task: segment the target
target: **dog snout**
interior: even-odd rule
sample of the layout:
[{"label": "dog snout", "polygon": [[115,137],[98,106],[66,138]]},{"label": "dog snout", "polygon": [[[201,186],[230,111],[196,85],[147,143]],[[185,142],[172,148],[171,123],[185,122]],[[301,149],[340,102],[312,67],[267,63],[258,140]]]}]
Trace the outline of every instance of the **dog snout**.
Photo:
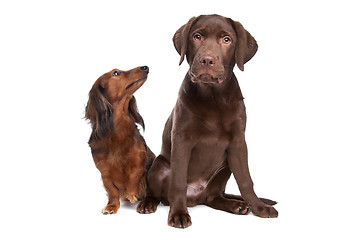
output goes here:
[{"label": "dog snout", "polygon": [[147,66],[143,66],[139,68],[141,69],[140,70],[144,72],[149,73],[149,67]]},{"label": "dog snout", "polygon": [[203,67],[208,68],[209,68],[213,67],[216,63],[215,57],[209,55],[205,55],[201,57],[200,58],[200,63]]}]

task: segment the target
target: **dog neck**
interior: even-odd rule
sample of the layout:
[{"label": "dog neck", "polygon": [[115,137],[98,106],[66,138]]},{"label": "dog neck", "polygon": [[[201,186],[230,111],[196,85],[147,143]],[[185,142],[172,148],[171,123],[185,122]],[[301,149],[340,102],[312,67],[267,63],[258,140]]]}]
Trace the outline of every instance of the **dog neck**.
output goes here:
[{"label": "dog neck", "polygon": [[112,107],[115,115],[115,113],[121,114],[119,113],[123,112],[124,114],[128,114],[129,110],[128,112],[129,103],[131,99],[131,95],[130,97],[126,96],[125,96],[121,98],[121,100],[116,101],[112,103]]},{"label": "dog neck", "polygon": [[114,132],[116,135],[120,135],[119,134],[125,138],[129,136],[129,135],[133,135],[133,131],[137,128],[133,127],[135,126],[135,120],[130,116],[129,109],[129,104],[131,97],[124,97],[123,99],[112,104],[113,109],[114,125]]}]

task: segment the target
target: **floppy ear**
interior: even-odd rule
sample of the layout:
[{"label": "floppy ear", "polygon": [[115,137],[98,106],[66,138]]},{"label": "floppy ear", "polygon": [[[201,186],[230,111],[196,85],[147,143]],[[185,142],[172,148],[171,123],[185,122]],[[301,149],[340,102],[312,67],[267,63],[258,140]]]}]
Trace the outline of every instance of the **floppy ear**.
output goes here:
[{"label": "floppy ear", "polygon": [[191,28],[198,18],[199,17],[192,17],[188,22],[177,30],[173,37],[173,41],[175,48],[180,55],[180,57],[181,55],[179,64],[180,66],[183,61],[187,51],[188,41],[189,33]]},{"label": "floppy ear", "polygon": [[137,106],[135,97],[133,95],[132,98],[130,100],[128,109],[130,114],[132,115],[135,120],[135,122],[141,125],[144,131],[145,129],[145,125],[142,117],[139,113]]},{"label": "floppy ear", "polygon": [[89,99],[85,111],[85,118],[89,120],[92,126],[92,132],[90,140],[95,138],[96,139],[100,139],[107,136],[113,129],[113,113],[112,108],[107,95],[106,91],[99,83],[95,83],[89,93]]},{"label": "floppy ear", "polygon": [[237,37],[237,40],[235,54],[235,58],[237,65],[241,71],[244,71],[244,64],[252,58],[255,54],[258,48],[258,46],[256,41],[248,31],[244,29],[244,27],[238,22],[231,19],[229,19],[232,23],[234,29],[235,29]]}]

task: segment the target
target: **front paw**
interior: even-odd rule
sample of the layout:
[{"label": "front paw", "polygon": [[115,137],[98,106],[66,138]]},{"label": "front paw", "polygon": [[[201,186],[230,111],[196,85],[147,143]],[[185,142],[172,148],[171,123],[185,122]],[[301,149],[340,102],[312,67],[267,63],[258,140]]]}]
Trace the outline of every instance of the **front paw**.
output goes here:
[{"label": "front paw", "polygon": [[160,202],[152,198],[148,197],[147,197],[139,203],[137,207],[137,212],[142,214],[146,214],[153,213],[155,212],[159,203]]},{"label": "front paw", "polygon": [[177,228],[186,228],[192,225],[191,218],[189,214],[187,213],[169,213],[168,221],[168,225]]},{"label": "front paw", "polygon": [[102,209],[102,213],[105,215],[109,214],[113,214],[117,213],[118,210],[120,206],[116,204],[108,204]]},{"label": "front paw", "polygon": [[278,212],[274,207],[267,205],[263,204],[265,205],[260,205],[253,207],[251,207],[251,210],[254,215],[263,218],[277,218],[278,216]]}]

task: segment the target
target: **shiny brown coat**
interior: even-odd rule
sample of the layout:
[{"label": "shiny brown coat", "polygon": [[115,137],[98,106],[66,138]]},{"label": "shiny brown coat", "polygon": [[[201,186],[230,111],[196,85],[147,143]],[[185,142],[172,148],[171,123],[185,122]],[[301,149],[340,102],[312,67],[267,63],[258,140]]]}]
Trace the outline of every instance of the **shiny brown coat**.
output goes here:
[{"label": "shiny brown coat", "polygon": [[117,212],[120,206],[120,199],[135,202],[146,195],[146,179],[145,168],[147,164],[150,165],[155,156],[147,146],[135,123],[140,124],[144,129],[144,123],[142,118],[137,109],[136,101],[133,95],[135,91],[143,85],[147,78],[148,72],[148,67],[144,66],[127,71],[127,72],[115,69],[102,75],[94,84],[89,93],[89,99],[86,108],[85,118],[91,121],[92,131],[89,143],[95,164],[101,173],[103,184],[108,196],[108,202],[102,211],[105,214]]},{"label": "shiny brown coat", "polygon": [[[244,64],[252,58],[256,52],[258,46],[254,38],[243,27],[240,23],[218,15],[206,15],[192,18],[176,32],[173,39],[175,48],[181,56],[180,65],[186,56],[190,68],[181,86],[176,104],[166,123],[163,134],[163,140],[161,154],[157,157],[148,173],[149,195],[138,206],[139,213],[149,213],[154,212],[159,202],[170,205],[168,225],[179,228],[185,228],[192,224],[186,206],[194,206],[198,204],[205,204],[213,208],[237,214],[246,214],[251,210],[253,214],[262,217],[277,217],[278,213],[272,205],[276,202],[266,199],[259,199],[253,189],[253,184],[249,171],[247,149],[245,138],[246,114],[243,97],[233,70],[235,64],[244,71]],[[232,172],[233,173],[242,196],[229,195],[224,193],[226,184]]]}]

